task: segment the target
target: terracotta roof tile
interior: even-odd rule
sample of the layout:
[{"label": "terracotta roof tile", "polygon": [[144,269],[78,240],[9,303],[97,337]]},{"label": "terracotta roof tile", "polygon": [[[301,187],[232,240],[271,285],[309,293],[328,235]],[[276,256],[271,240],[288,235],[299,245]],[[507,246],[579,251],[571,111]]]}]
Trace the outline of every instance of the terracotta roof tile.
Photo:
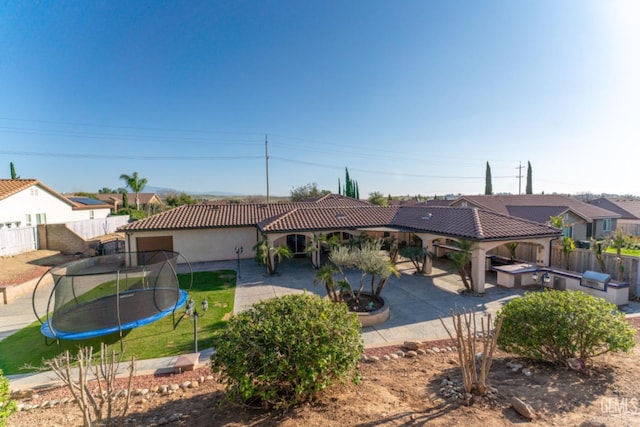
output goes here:
[{"label": "terracotta roof tile", "polygon": [[356,199],[350,197],[334,194],[328,194],[320,197],[305,200],[301,203],[311,203],[318,206],[331,207],[362,206],[371,206],[371,204],[367,201]]},{"label": "terracotta roof tile", "polygon": [[397,215],[392,224],[396,226],[418,231],[428,232],[450,236],[477,240],[492,239],[501,239],[515,237],[531,237],[554,236],[560,233],[558,229],[538,223],[475,208],[463,208],[441,207],[422,208],[408,207],[399,209]]},{"label": "terracotta roof tile", "polygon": [[533,222],[479,209],[442,207],[405,207],[355,206],[332,207],[316,206],[312,203],[275,204],[185,205],[121,227],[123,231],[143,231],[223,227],[256,226],[264,232],[287,232],[307,230],[331,230],[376,227],[392,227],[402,230],[430,232],[455,237],[479,240],[518,237],[538,237],[559,235],[560,231],[552,227]]},{"label": "terracotta roof tile", "polygon": [[19,192],[30,187],[39,183],[38,180],[32,179],[0,179],[0,200],[1,200]]},{"label": "terracotta roof tile", "polygon": [[393,207],[369,206],[349,206],[347,207],[300,207],[279,216],[263,221],[257,225],[262,231],[282,231],[309,230],[344,229],[350,229],[362,227],[382,226],[389,225],[396,213],[397,208]]}]

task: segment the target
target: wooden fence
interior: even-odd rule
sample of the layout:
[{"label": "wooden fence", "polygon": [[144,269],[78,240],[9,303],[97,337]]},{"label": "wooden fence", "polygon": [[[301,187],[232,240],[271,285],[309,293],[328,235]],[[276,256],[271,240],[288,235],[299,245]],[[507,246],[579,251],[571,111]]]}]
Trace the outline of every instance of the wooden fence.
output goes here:
[{"label": "wooden fence", "polygon": [[7,228],[0,229],[0,256],[6,256],[13,255],[38,249],[37,227],[35,227]]},{"label": "wooden fence", "polygon": [[[603,254],[604,272],[593,250],[576,248],[574,252],[569,256],[568,263],[560,245],[552,245],[550,266],[554,268],[582,273],[587,270],[610,273],[612,279],[628,282],[630,286],[630,296],[640,296],[640,257],[622,256],[619,261],[615,254],[607,253]],[[520,243],[516,249],[516,259],[531,263],[535,263],[536,255],[536,246],[528,243]],[[510,253],[505,245],[492,249],[491,253],[510,259]]]}]

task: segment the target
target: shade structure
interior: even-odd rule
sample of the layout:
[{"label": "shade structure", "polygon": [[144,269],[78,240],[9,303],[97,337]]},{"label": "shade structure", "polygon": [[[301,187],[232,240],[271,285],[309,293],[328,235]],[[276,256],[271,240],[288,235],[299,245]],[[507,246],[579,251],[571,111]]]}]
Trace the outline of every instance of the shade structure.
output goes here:
[{"label": "shade structure", "polygon": [[52,275],[54,284],[48,300],[46,321],[42,324],[41,331],[47,338],[70,340],[82,340],[124,331],[145,325],[165,317],[184,305],[187,298],[187,292],[180,289],[176,269],[180,253],[168,251],[152,251],[148,252],[129,252],[83,259],[52,268],[48,273]]}]

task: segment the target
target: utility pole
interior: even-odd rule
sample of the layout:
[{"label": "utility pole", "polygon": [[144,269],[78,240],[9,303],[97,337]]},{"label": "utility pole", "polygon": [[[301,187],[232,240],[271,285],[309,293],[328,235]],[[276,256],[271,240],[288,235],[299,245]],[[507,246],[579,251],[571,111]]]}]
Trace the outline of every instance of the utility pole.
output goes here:
[{"label": "utility pole", "polygon": [[515,178],[518,178],[519,184],[519,193],[517,194],[521,195],[521,189],[522,171],[523,167],[521,163],[521,161],[516,169],[518,169],[518,176]]},{"label": "utility pole", "polygon": [[265,151],[266,171],[266,195],[267,203],[268,205],[270,201],[269,188],[269,162],[268,149],[268,145],[267,134],[265,134]]}]

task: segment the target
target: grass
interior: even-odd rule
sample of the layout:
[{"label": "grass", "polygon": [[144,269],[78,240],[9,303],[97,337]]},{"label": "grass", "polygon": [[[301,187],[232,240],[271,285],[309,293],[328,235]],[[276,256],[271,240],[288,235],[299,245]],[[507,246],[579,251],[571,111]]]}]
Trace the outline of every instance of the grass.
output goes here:
[{"label": "grass", "polygon": [[[95,354],[99,354],[100,343],[103,342],[118,352],[120,348],[119,335],[115,334],[82,341],[61,341],[59,346],[54,343],[47,345],[40,331],[41,322],[37,321],[27,327],[0,341],[0,368],[7,375],[31,372],[41,365],[43,360],[51,359],[61,352],[67,350],[75,355],[79,346],[93,346]],[[184,307],[176,312],[175,319],[177,327],[173,329],[174,318],[170,315],[146,326],[126,331],[123,338],[124,348],[123,360],[128,360],[133,356],[138,360],[177,355],[194,351],[194,325],[192,319],[185,317],[181,318],[185,311]],[[200,315],[198,319],[198,350],[212,347],[212,336],[226,324],[227,317],[232,313],[235,292],[236,272],[231,270],[222,270],[213,272],[194,272],[194,280],[189,296],[193,298]],[[178,275],[181,289],[189,290],[190,275]],[[209,305],[208,311],[203,316],[200,304],[206,298]]]},{"label": "grass", "polygon": [[[640,250],[636,249],[632,249],[622,248],[621,253],[621,255],[626,256],[633,256],[640,257]],[[615,254],[617,249],[610,247],[606,250],[607,253],[611,253]]]}]

